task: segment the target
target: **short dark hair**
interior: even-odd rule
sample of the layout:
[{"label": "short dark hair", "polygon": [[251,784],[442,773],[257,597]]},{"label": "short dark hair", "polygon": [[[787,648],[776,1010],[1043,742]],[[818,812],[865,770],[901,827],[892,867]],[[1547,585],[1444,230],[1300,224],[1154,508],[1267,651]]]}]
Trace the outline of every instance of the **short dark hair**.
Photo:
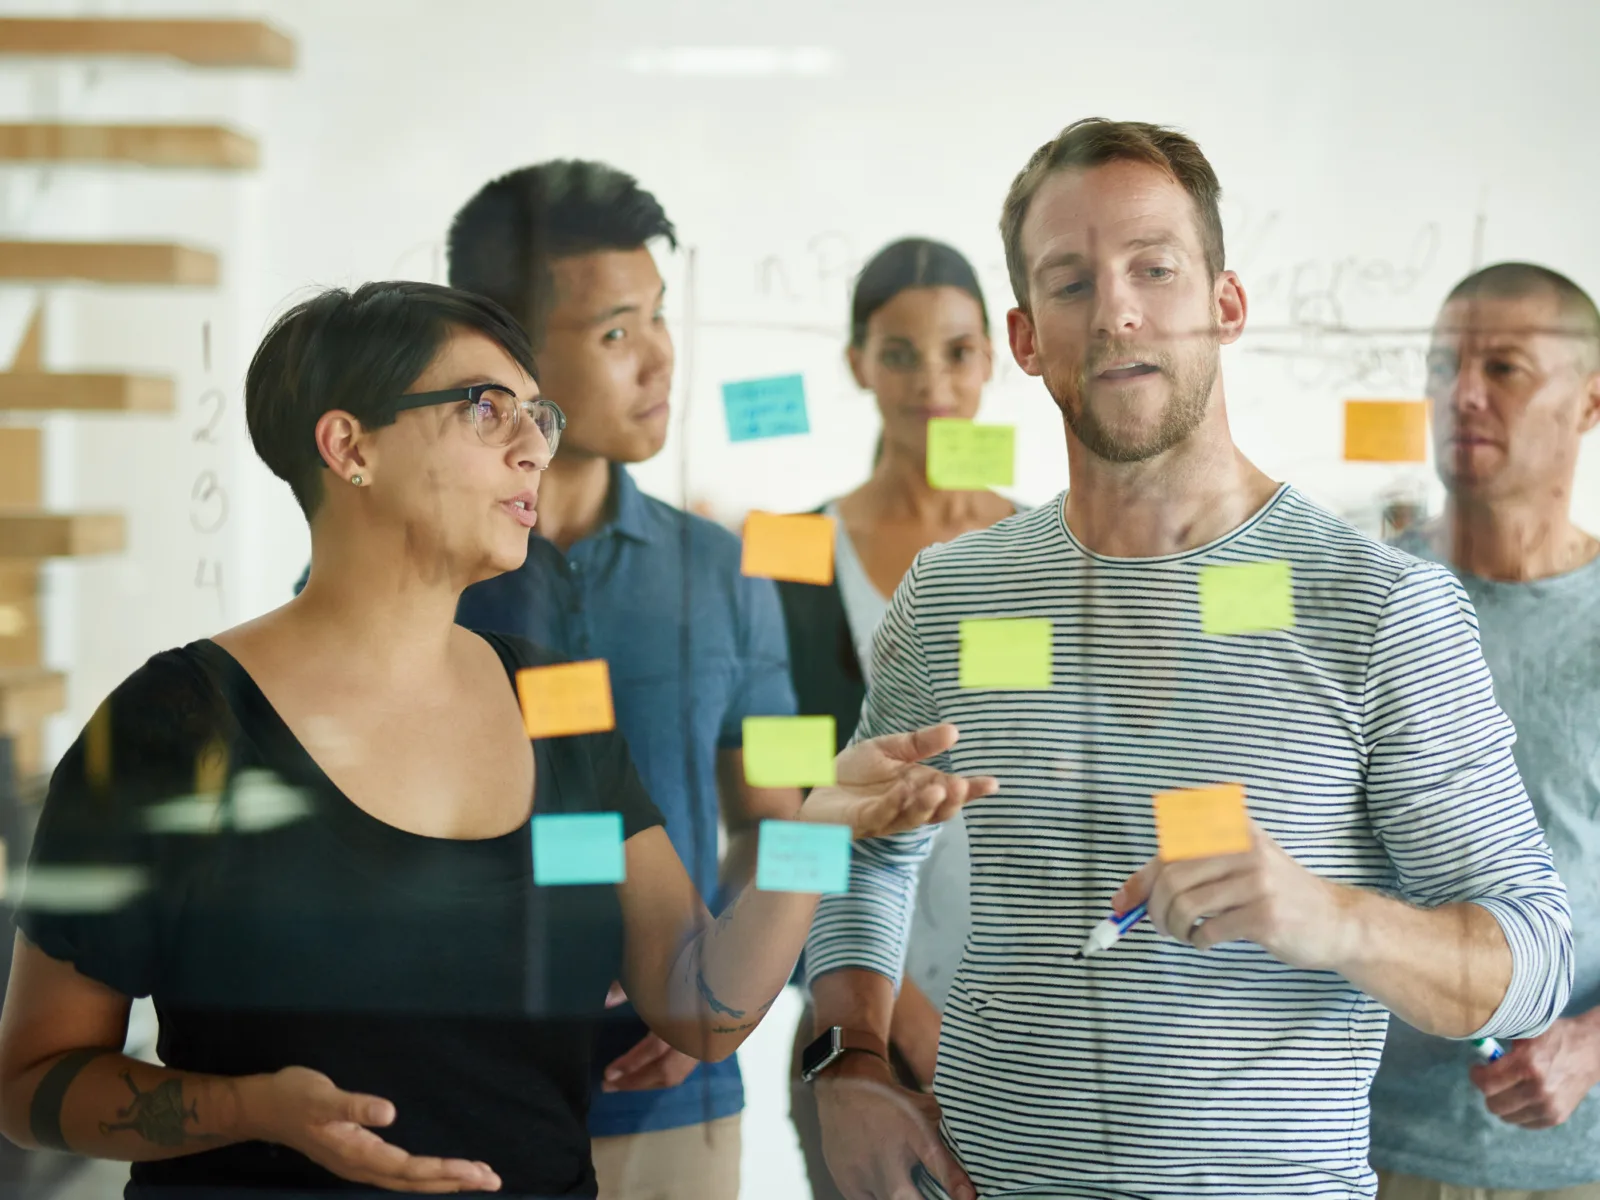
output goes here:
[{"label": "short dark hair", "polygon": [[870,259],[856,279],[851,304],[851,345],[859,348],[865,341],[871,316],[903,291],[914,288],[949,286],[967,293],[978,303],[986,333],[989,325],[988,311],[979,281],[970,263],[959,251],[945,243],[925,238],[906,238],[888,244]]},{"label": "short dark hair", "polygon": [[1543,293],[1553,295],[1562,314],[1580,326],[1574,333],[1587,347],[1590,362],[1600,365],[1600,309],[1585,290],[1566,275],[1539,264],[1517,261],[1509,261],[1489,265],[1472,272],[1455,285],[1447,297],[1445,303],[1477,296],[1512,299]]},{"label": "short dark hair", "polygon": [[455,329],[476,330],[495,340],[531,377],[538,377],[526,332],[501,306],[481,296],[431,283],[412,281],[367,282],[353,291],[332,288],[298,304],[279,317],[260,344],[248,368],[245,387],[246,422],[256,452],[273,473],[288,483],[308,520],[314,513],[322,496],[321,468],[325,465],[315,441],[315,426],[323,414],[334,409],[348,411],[367,428],[380,428],[396,421],[396,401],[426,368]]},{"label": "short dark hair", "polygon": [[1021,230],[1034,194],[1047,177],[1060,171],[1075,168],[1092,168],[1116,161],[1142,162],[1163,170],[1185,189],[1193,202],[1206,265],[1213,279],[1225,269],[1225,247],[1219,208],[1221,190],[1215,172],[1195,141],[1178,130],[1144,122],[1116,121],[1097,117],[1081,119],[1067,126],[1057,137],[1038,148],[1015,178],[1004,201],[1000,225],[1009,275],[1018,306],[1028,308],[1028,278],[1021,245]]},{"label": "short dark hair", "polygon": [[562,258],[608,250],[636,249],[659,237],[677,249],[676,230],[654,195],[640,187],[634,177],[603,163],[578,160],[554,160],[514,170],[486,184],[455,215],[448,236],[449,284],[494,299],[524,322],[538,347],[554,301],[550,263]]}]

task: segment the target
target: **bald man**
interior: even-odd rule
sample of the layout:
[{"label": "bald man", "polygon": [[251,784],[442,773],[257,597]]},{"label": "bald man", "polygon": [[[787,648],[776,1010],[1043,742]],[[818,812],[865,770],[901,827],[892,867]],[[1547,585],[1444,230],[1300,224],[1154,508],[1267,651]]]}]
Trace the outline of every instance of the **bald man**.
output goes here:
[{"label": "bald man", "polygon": [[1600,542],[1572,522],[1569,509],[1581,438],[1600,422],[1600,316],[1592,299],[1568,278],[1542,266],[1504,262],[1470,274],[1449,295],[1434,329],[1428,362],[1437,468],[1449,496],[1442,518],[1398,539],[1402,548],[1450,567],[1474,601],[1497,700],[1518,730],[1513,754],[1570,894],[1576,977],[1565,1013],[1541,1035],[1512,1043],[1506,1056],[1484,1066],[1464,1043],[1425,1037],[1395,1017],[1371,1095],[1371,1161],[1380,1173],[1380,1200],[1600,1200]]}]

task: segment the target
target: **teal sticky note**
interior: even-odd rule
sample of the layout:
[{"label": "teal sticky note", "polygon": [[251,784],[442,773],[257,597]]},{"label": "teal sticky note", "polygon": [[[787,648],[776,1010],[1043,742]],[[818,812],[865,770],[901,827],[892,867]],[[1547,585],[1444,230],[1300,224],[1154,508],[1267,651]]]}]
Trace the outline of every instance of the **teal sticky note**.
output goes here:
[{"label": "teal sticky note", "polygon": [[1231,565],[1208,566],[1199,569],[1198,584],[1202,633],[1209,635],[1233,635],[1291,629],[1295,623],[1291,564],[1283,559]]},{"label": "teal sticky note", "polygon": [[735,442],[808,433],[809,427],[806,412],[803,375],[791,375],[722,384],[722,390],[730,441]]},{"label": "teal sticky note", "polygon": [[533,864],[535,884],[542,886],[622,883],[626,877],[622,818],[620,812],[591,813],[535,815],[532,820]]},{"label": "teal sticky note", "polygon": [[746,717],[743,722],[743,755],[746,780],[753,787],[774,788],[830,786],[835,783],[836,725],[833,716],[813,716],[787,717]]},{"label": "teal sticky note", "polygon": [[756,885],[759,890],[833,894],[848,892],[852,836],[849,826],[792,821],[762,820],[759,829]]}]

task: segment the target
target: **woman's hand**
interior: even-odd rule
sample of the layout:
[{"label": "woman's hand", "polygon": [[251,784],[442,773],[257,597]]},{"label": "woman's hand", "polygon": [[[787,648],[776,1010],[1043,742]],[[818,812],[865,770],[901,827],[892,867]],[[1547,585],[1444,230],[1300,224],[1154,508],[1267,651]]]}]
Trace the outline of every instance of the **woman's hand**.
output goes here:
[{"label": "woman's hand", "polygon": [[390,1125],[396,1116],[393,1104],[378,1097],[347,1092],[337,1088],[327,1076],[304,1067],[289,1067],[272,1074],[238,1079],[240,1137],[286,1145],[343,1179],[391,1190],[431,1194],[499,1190],[502,1181],[486,1163],[463,1160],[415,1156],[377,1136],[370,1128]]},{"label": "woman's hand", "polygon": [[813,789],[800,810],[800,820],[849,825],[855,838],[882,836],[948,820],[971,800],[997,792],[999,785],[995,777],[951,775],[922,764],[922,760],[949,750],[959,740],[956,726],[943,724],[901,734],[894,734],[861,741],[845,749],[836,759],[836,785]]}]

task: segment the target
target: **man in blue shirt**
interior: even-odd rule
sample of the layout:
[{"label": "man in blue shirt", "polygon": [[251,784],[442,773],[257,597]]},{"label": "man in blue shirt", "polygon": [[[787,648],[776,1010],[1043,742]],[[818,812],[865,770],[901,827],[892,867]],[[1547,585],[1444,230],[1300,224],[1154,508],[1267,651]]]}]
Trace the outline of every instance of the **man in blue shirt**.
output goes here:
[{"label": "man in blue shirt", "polygon": [[[538,521],[523,568],[467,589],[457,619],[471,628],[517,633],[576,659],[603,657],[609,664],[617,721],[678,852],[713,910],[753,875],[759,820],[792,817],[802,801],[797,789],[755,789],[745,782],[741,747],[743,717],[794,714],[786,638],[774,584],[740,574],[741,543],[733,533],[641,493],[622,464],[646,461],[662,449],[667,430],[674,349],[662,312],[664,285],[647,245],[660,238],[676,247],[675,230],[654,197],[609,165],[555,160],[518,170],[489,183],[457,213],[449,238],[450,284],[494,298],[524,321],[536,345],[541,391],[568,416],[559,451],[541,482]],[[614,988],[616,1008],[596,1050],[599,1078],[589,1119],[601,1199],[737,1200],[742,1086],[736,1061],[699,1065],[649,1033]],[[727,852],[718,863],[719,814],[728,831]]]}]

